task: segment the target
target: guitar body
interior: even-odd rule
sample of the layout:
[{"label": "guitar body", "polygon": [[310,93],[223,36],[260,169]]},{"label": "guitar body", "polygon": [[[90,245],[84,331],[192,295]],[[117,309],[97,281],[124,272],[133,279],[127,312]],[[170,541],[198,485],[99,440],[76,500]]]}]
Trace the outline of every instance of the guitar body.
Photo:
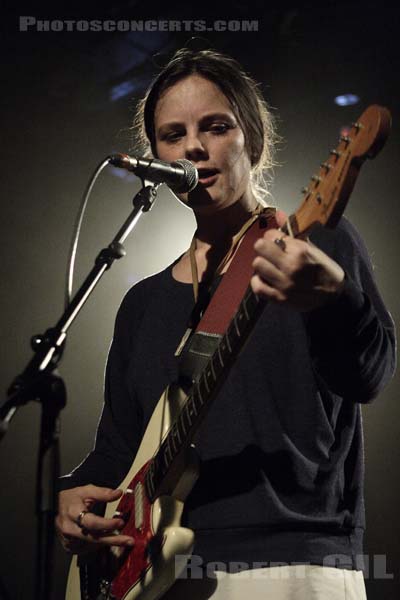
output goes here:
[{"label": "guitar body", "polygon": [[[152,504],[147,495],[144,479],[149,463],[175,420],[186,398],[185,394],[179,387],[171,386],[166,389],[158,402],[147,427],[136,457],[127,475],[119,486],[124,492],[121,499],[107,505],[105,516],[110,519],[118,512],[124,514],[127,522],[123,529],[124,534],[135,537],[135,546],[131,549],[122,549],[117,547],[101,549],[89,557],[87,570],[81,584],[80,569],[77,563],[77,556],[72,559],[67,583],[66,600],[96,600],[100,599],[131,600],[158,600],[169,589],[185,566],[191,554],[194,542],[194,535],[192,530],[179,526],[185,499],[192,488],[198,476],[198,459],[192,446],[185,455],[185,467],[174,489],[173,495],[160,495]],[[89,567],[92,562],[96,564],[95,568]]]}]

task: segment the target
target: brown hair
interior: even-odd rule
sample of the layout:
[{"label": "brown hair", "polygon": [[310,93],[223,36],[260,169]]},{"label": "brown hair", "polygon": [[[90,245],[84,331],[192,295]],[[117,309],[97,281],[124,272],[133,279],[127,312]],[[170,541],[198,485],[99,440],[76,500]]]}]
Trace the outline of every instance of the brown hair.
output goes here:
[{"label": "brown hair", "polygon": [[268,194],[267,183],[272,173],[274,148],[277,140],[272,115],[253,78],[246,74],[239,63],[232,58],[212,50],[193,51],[186,47],[177,51],[170,61],[153,81],[145,96],[138,104],[134,121],[135,142],[141,147],[142,152],[156,154],[156,145],[154,125],[154,116],[157,103],[163,93],[177,82],[195,73],[214,83],[222,92],[228,100],[244,134],[246,149],[251,163],[252,171],[251,178],[253,190],[257,199],[262,202],[264,196]]}]

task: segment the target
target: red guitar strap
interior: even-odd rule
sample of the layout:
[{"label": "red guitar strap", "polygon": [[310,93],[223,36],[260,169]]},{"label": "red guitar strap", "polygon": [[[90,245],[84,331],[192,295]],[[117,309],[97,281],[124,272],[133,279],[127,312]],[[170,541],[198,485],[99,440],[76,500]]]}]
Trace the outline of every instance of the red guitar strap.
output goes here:
[{"label": "red guitar strap", "polygon": [[196,329],[196,333],[203,333],[223,335],[234,316],[249,284],[253,273],[252,263],[256,255],[254,245],[257,239],[261,237],[268,228],[278,227],[275,218],[275,210],[268,208],[259,216],[246,232],[240,245],[229,267],[211,300]]},{"label": "red guitar strap", "polygon": [[275,217],[275,209],[267,208],[262,212],[245,233],[228,269],[212,297],[194,332],[189,328],[185,334],[176,352],[176,356],[180,356],[179,369],[181,382],[186,380],[190,382],[198,378],[207,362],[214,352],[221,338],[227,329],[236,312],[243,298],[253,273],[252,263],[256,255],[254,248],[255,241],[260,238],[268,228],[278,227]]}]

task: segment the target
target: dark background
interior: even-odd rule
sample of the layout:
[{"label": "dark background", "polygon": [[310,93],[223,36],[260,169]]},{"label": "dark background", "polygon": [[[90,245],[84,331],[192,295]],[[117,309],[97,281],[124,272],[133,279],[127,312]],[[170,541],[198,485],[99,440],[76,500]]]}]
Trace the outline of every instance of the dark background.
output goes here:
[{"label": "dark background", "polygon": [[[74,3],[36,7],[20,5],[2,12],[1,92],[2,148],[1,208],[2,282],[1,306],[2,340],[1,383],[3,392],[30,357],[29,337],[55,323],[63,308],[65,268],[73,224],[83,190],[95,166],[112,151],[130,151],[129,128],[135,98],[141,97],[149,80],[175,49],[187,43],[210,46],[235,56],[258,81],[278,119],[282,139],[273,190],[274,202],[290,213],[301,203],[300,190],[337,141],[340,129],[355,120],[368,105],[376,103],[389,107],[393,115],[392,135],[380,155],[364,167],[346,213],[364,237],[375,267],[376,278],[390,312],[398,319],[399,188],[399,9],[386,3],[330,2],[255,2],[247,5],[234,1],[209,8],[205,3],[184,7],[175,2],[159,5],[136,1],[113,3],[111,8]],[[164,190],[153,211],[142,219],[135,233],[126,244],[128,256],[108,272],[71,329],[60,371],[68,388],[68,405],[62,415],[62,470],[67,473],[90,449],[101,405],[103,372],[116,310],[125,291],[137,280],[164,267],[187,247],[193,231],[192,214]],[[367,562],[370,568],[367,584],[369,600],[394,600],[399,594],[398,460],[398,377],[372,405],[363,407],[366,460]],[[35,526],[35,476],[40,409],[36,403],[20,409],[0,447],[0,463],[2,475],[0,577],[6,599],[27,600],[33,598]],[[32,15],[41,18],[149,19],[258,19],[258,32],[204,32],[196,42],[188,42],[195,32],[105,33],[19,32],[18,15]],[[130,210],[130,201],[139,184],[132,178],[109,170],[102,175],[91,199],[79,246],[76,281],[80,282],[91,266],[100,247],[107,245]],[[54,599],[61,599],[67,565],[66,555],[57,549]],[[340,107],[333,102],[336,95],[352,92],[361,98],[356,106]]]}]

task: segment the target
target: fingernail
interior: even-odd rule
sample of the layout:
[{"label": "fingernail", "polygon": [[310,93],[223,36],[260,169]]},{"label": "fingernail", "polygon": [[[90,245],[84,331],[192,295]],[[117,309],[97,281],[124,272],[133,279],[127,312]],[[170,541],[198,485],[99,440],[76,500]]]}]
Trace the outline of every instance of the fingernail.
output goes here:
[{"label": "fingernail", "polygon": [[135,542],[133,541],[135,540],[131,539],[127,541],[127,545],[129,546],[133,546]]}]

